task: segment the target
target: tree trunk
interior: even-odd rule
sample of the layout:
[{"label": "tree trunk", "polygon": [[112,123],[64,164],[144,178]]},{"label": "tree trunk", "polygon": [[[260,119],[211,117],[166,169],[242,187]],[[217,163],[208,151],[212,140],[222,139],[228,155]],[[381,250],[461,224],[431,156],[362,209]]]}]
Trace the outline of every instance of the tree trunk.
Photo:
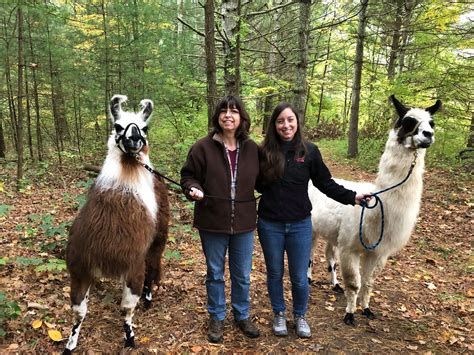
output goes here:
[{"label": "tree trunk", "polygon": [[472,111],[471,118],[470,131],[468,140],[467,145],[468,148],[474,148],[474,111]]},{"label": "tree trunk", "polygon": [[240,95],[240,11],[241,0],[223,0],[222,2],[221,11],[223,19],[224,45],[224,71],[225,91],[227,95]]},{"label": "tree trunk", "polygon": [[[267,75],[269,76],[271,84],[274,85],[275,81],[278,76],[277,67],[277,54],[275,53],[275,49],[270,46],[268,54],[265,59],[265,64]],[[268,123],[270,119],[274,106],[275,96],[274,89],[265,96],[263,106],[263,114],[262,131],[264,135],[267,129]],[[281,35],[281,20],[283,13],[283,8],[278,8],[272,16],[272,21],[274,25],[274,29],[271,38],[271,43],[275,44],[279,42]],[[283,0],[275,0],[272,4],[276,7],[283,5]]]},{"label": "tree trunk", "polygon": [[33,90],[32,96],[33,94],[35,108],[36,128],[36,142],[37,156],[39,161],[43,161],[43,147],[41,126],[40,117],[39,97],[38,92],[38,83],[36,75],[36,71],[38,67],[36,57],[33,50],[33,43],[31,33],[31,27],[29,17],[27,23],[28,27],[28,34],[29,38],[30,56],[32,61],[31,72],[32,70]]},{"label": "tree trunk", "polygon": [[367,21],[366,13],[367,13],[368,0],[361,0],[361,10],[359,14],[358,32],[357,39],[354,75],[354,79],[352,89],[352,93],[350,117],[348,139],[348,157],[356,157],[358,153],[358,133],[359,111],[361,84],[363,61],[363,53],[365,34],[365,29]]},{"label": "tree trunk", "polygon": [[25,73],[25,79],[24,83],[25,87],[26,109],[27,129],[28,137],[27,135],[28,143],[28,147],[31,161],[36,161],[33,149],[33,142],[31,126],[31,109],[30,100],[29,87],[28,72],[26,62],[27,62],[25,57],[24,63]]},{"label": "tree trunk", "polygon": [[55,71],[53,67],[51,47],[51,41],[50,36],[49,25],[47,22],[46,26],[48,41],[48,51],[49,71],[51,83],[51,100],[52,110],[55,132],[54,140],[60,166],[62,166],[62,159],[61,152],[63,149],[63,139],[61,129],[59,122],[58,104],[55,89],[55,81],[56,83],[55,75]]},{"label": "tree trunk", "polygon": [[18,138],[17,151],[18,158],[17,165],[17,189],[19,190],[21,186],[21,181],[23,178],[23,110],[23,69],[24,65],[23,54],[23,14],[21,6],[18,6],[17,11],[18,37],[18,101],[17,105],[18,111],[17,130],[16,128]]},{"label": "tree trunk", "polygon": [[298,41],[298,55],[294,86],[294,106],[299,115],[300,121],[300,125],[304,127],[305,121],[305,107],[307,91],[307,78],[308,56],[308,48],[309,26],[311,10],[311,0],[299,0],[299,18]]},{"label": "tree trunk", "polygon": [[102,20],[103,31],[104,39],[104,66],[105,74],[104,91],[105,95],[104,100],[104,115],[106,123],[105,126],[105,141],[107,141],[109,135],[111,130],[111,123],[108,118],[108,114],[109,100],[111,99],[110,90],[110,66],[109,53],[108,32],[106,18],[106,13],[105,2],[106,1],[102,0],[101,4]]},{"label": "tree trunk", "polygon": [[215,30],[215,23],[214,10],[215,12],[214,0],[206,0],[204,7],[205,13],[205,43],[206,65],[207,87],[207,99],[208,121],[208,129],[212,126],[211,118],[217,101],[217,89],[216,66]]},{"label": "tree trunk", "polygon": [[6,156],[6,149],[4,132],[3,127],[3,122],[2,113],[0,110],[0,158],[5,158]]},{"label": "tree trunk", "polygon": [[331,40],[332,32],[333,27],[331,26],[329,31],[327,44],[326,53],[325,63],[323,71],[321,87],[320,94],[318,111],[317,118],[317,124],[319,124],[321,119],[321,114],[323,102],[324,93],[325,85],[325,80],[329,63],[330,49]]},{"label": "tree trunk", "polygon": [[397,0],[397,9],[395,13],[395,21],[393,27],[392,43],[391,43],[389,60],[388,63],[388,67],[387,71],[389,80],[392,81],[395,76],[396,61],[399,54],[400,40],[400,33],[402,22],[403,0]]}]

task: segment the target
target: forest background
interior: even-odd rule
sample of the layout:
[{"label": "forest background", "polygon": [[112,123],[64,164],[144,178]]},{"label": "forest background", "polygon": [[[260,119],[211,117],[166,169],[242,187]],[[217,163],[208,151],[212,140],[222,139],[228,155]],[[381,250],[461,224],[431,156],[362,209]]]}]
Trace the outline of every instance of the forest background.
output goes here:
[{"label": "forest background", "polygon": [[[109,100],[116,93],[128,95],[128,109],[136,109],[141,98],[153,99],[155,107],[150,134],[152,161],[159,172],[176,178],[190,146],[207,132],[209,116],[217,100],[226,94],[241,95],[252,119],[251,136],[260,143],[271,110],[282,100],[292,102],[300,113],[307,137],[325,149],[334,159],[348,162],[370,172],[375,172],[394,113],[388,98],[392,93],[408,106],[427,107],[439,98],[443,103],[443,111],[436,115],[436,143],[428,152],[427,166],[455,172],[469,180],[472,171],[474,138],[473,9],[469,1],[413,0],[348,1],[344,0],[254,1],[237,0],[207,1],[185,0],[163,1],[155,0],[25,1],[0,1],[0,218],[7,219],[15,209],[10,201],[17,193],[26,196],[42,182],[54,180],[71,171],[81,170],[84,164],[100,165],[106,153],[106,141],[112,129],[108,113]],[[55,225],[50,216],[33,215],[16,230],[29,239],[36,233],[50,233],[47,250],[62,249],[69,221]],[[5,254],[0,256],[0,265],[33,264],[62,270],[65,262],[60,258],[44,263],[31,258],[13,260]],[[19,315],[19,305],[0,291],[0,324]]]}]

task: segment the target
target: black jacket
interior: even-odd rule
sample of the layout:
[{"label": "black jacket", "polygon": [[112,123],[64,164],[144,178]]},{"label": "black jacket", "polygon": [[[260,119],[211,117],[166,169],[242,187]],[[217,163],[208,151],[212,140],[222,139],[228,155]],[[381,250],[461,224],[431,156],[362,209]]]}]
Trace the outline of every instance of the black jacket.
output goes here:
[{"label": "black jacket", "polygon": [[266,185],[259,183],[257,187],[258,191],[262,193],[258,208],[258,216],[268,220],[286,223],[299,221],[307,217],[311,214],[312,207],[308,194],[308,183],[310,178],[317,188],[329,197],[343,204],[355,205],[355,192],[347,189],[335,182],[323,161],[319,150],[314,144],[306,142],[307,153],[304,158],[296,158],[293,144],[284,144],[282,148],[285,158],[285,164],[283,176],[271,184]]}]

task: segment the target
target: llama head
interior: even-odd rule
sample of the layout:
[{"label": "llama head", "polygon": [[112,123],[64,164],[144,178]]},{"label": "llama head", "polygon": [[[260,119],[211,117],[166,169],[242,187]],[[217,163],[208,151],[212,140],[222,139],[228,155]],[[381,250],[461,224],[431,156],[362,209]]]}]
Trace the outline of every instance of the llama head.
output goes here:
[{"label": "llama head", "polygon": [[114,95],[111,100],[110,105],[110,112],[112,117],[113,127],[112,135],[109,140],[109,148],[111,145],[117,147],[124,153],[130,156],[135,156],[146,147],[148,143],[146,138],[148,129],[148,124],[153,108],[153,103],[150,99],[145,99],[140,102],[141,109],[138,113],[123,111],[122,109],[122,105],[127,99],[127,97],[123,95]]},{"label": "llama head", "polygon": [[435,142],[434,131],[434,122],[432,116],[441,106],[441,101],[437,100],[435,104],[425,109],[411,108],[405,106],[392,95],[390,97],[395,107],[399,117],[394,126],[397,136],[397,141],[407,148],[417,149],[430,147]]}]

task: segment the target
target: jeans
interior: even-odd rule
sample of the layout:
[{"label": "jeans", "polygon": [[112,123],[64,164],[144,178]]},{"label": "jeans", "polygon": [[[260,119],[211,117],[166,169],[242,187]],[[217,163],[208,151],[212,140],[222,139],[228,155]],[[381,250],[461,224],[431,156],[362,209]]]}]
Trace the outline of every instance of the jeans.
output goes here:
[{"label": "jeans", "polygon": [[231,301],[234,318],[238,321],[249,318],[250,298],[249,294],[250,282],[250,273],[252,265],[252,258],[254,238],[254,231],[232,235],[226,234],[208,232],[199,230],[203,250],[206,258],[207,272],[206,283],[208,312],[211,318],[217,320],[224,320],[226,315],[225,283],[224,279],[225,261],[227,249],[229,253],[229,267],[231,283]]},{"label": "jeans", "polygon": [[267,271],[267,286],[272,308],[275,313],[281,312],[285,312],[285,303],[283,291],[284,259],[284,253],[286,250],[287,255],[290,278],[292,288],[293,308],[293,314],[296,316],[304,316],[307,310],[307,306],[309,294],[309,285],[307,275],[307,270],[310,257],[312,241],[312,228],[311,217],[308,217],[303,220],[291,223],[284,223],[271,221],[260,218],[258,220],[258,233],[261,246],[264,254]]}]

